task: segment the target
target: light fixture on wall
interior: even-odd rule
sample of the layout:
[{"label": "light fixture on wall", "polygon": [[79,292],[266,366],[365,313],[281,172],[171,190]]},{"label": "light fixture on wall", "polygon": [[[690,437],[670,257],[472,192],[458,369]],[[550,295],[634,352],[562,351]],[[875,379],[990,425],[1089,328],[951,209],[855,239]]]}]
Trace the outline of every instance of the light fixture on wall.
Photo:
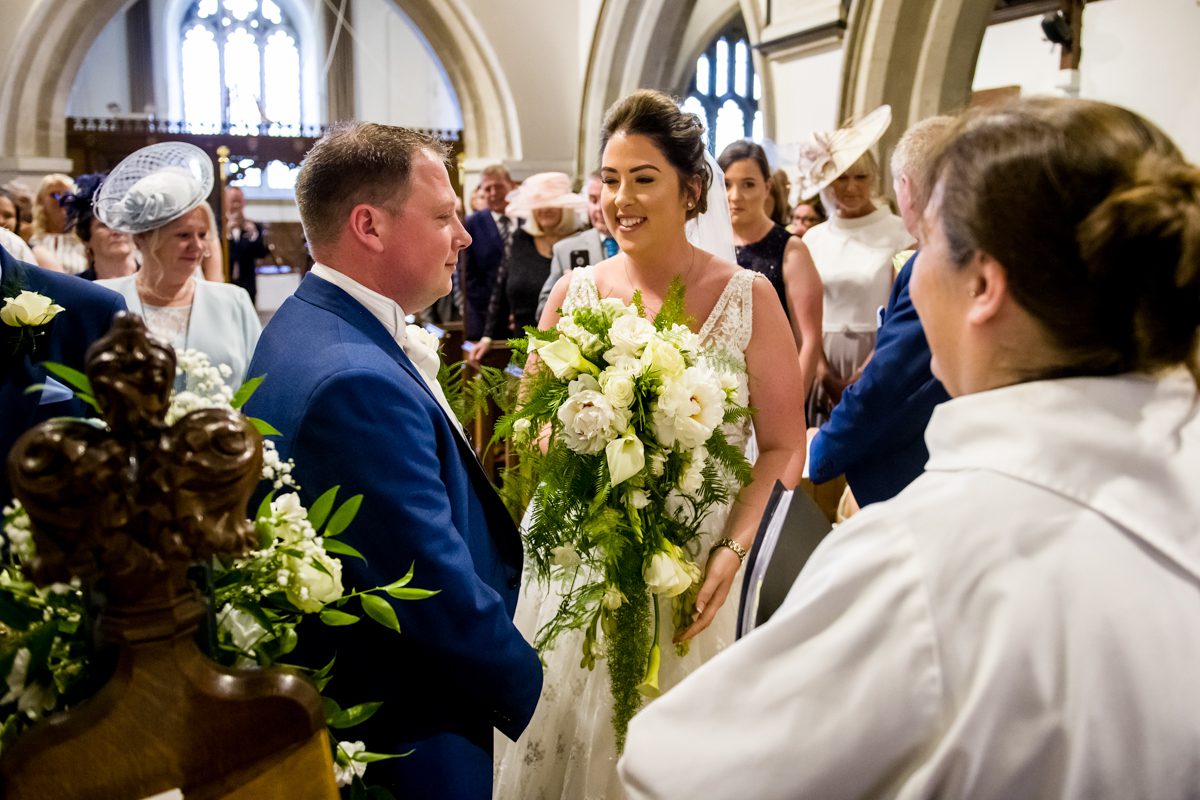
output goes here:
[{"label": "light fixture on wall", "polygon": [[1070,47],[1073,39],[1071,26],[1065,15],[1060,11],[1046,13],[1042,18],[1041,25],[1044,34],[1049,41],[1055,44]]}]

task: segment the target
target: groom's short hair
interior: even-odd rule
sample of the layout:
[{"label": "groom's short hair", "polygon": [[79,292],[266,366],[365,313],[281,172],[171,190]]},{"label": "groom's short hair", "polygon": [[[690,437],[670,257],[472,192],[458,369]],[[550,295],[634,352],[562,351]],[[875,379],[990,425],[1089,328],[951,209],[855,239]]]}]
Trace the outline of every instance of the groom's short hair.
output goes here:
[{"label": "groom's short hair", "polygon": [[375,123],[349,122],[335,124],[309,151],[301,165],[296,184],[296,199],[304,231],[310,245],[331,244],[339,238],[351,209],[360,204],[378,205],[397,213],[408,198],[410,175],[414,155],[424,150],[445,162],[449,157],[448,148],[436,138],[412,129]]}]

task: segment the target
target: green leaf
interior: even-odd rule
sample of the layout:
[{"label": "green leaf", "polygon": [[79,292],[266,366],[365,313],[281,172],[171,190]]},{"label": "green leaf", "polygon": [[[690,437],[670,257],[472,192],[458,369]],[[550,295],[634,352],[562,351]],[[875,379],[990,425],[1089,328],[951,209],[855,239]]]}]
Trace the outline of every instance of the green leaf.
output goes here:
[{"label": "green leaf", "polygon": [[362,619],[358,616],[327,607],[322,610],[319,615],[321,620],[327,625],[335,627],[351,625]]},{"label": "green leaf", "polygon": [[328,724],[328,720],[335,715],[341,713],[341,709],[337,702],[328,697],[322,696],[321,701],[323,714]]},{"label": "green leaf", "polygon": [[352,755],[351,760],[362,763],[370,763],[397,758],[402,758],[414,752],[410,751],[400,754],[381,754],[363,751],[360,751]]},{"label": "green leaf", "polygon": [[237,390],[230,402],[231,407],[236,410],[241,409],[244,404],[248,401],[263,381],[266,376],[260,376],[245,381]]},{"label": "green leaf", "polygon": [[16,630],[25,631],[32,623],[42,620],[42,612],[17,603],[5,592],[0,592],[0,623]]},{"label": "green leaf", "polygon": [[355,726],[371,718],[382,705],[382,702],[371,702],[357,705],[341,711],[327,717],[328,726],[335,729],[342,729]]},{"label": "green leaf", "polygon": [[387,601],[375,595],[362,595],[360,599],[363,610],[374,620],[380,624],[395,631],[400,633],[400,626],[395,611]]},{"label": "green leaf", "polygon": [[275,497],[275,491],[273,488],[263,499],[256,512],[254,519],[257,520],[265,517],[270,516],[271,511],[270,507]]},{"label": "green leaf", "polygon": [[309,507],[308,516],[308,520],[315,530],[319,530],[326,521],[331,511],[338,491],[340,487],[334,486],[325,492]]},{"label": "green leaf", "polygon": [[58,632],[58,625],[54,621],[35,630],[27,641],[27,645],[30,651],[30,656],[27,669],[26,684],[31,683],[43,675],[52,679],[52,675],[49,665],[51,650]]},{"label": "green leaf", "polygon": [[263,436],[282,436],[281,432],[265,421],[261,419],[252,417],[247,417],[247,419],[256,430]]},{"label": "green leaf", "polygon": [[90,397],[94,394],[88,378],[83,372],[60,363],[47,361],[43,365],[49,372],[66,382],[78,391]]},{"label": "green leaf", "polygon": [[415,562],[410,564],[410,568],[404,576],[389,584],[379,588],[385,591],[405,586],[410,582],[414,575]]},{"label": "green leaf", "polygon": [[292,652],[298,644],[298,635],[293,626],[289,625],[284,630],[278,641],[278,647],[279,655],[286,655]]},{"label": "green leaf", "polygon": [[365,562],[366,558],[361,553],[351,546],[335,539],[323,539],[323,545],[326,552],[349,556],[357,558]]},{"label": "green leaf", "polygon": [[441,590],[431,590],[416,588],[397,587],[386,590],[387,594],[396,599],[405,600],[415,600],[424,599],[438,594]]},{"label": "green leaf", "polygon": [[352,522],[357,514],[362,502],[363,494],[353,496],[340,506],[329,521],[322,536],[334,537],[343,532]]}]

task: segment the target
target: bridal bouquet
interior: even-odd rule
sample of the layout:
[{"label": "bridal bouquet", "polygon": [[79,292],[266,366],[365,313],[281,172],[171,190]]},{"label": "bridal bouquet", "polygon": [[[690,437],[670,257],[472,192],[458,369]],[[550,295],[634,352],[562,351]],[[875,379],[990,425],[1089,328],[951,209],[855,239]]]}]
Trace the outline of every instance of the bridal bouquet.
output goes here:
[{"label": "bridal bouquet", "polygon": [[[263,439],[263,478],[272,488],[254,515],[259,548],[229,562],[215,560],[211,567],[211,594],[216,621],[215,661],[230,667],[283,664],[298,644],[298,626],[309,614],[334,627],[360,622],[351,602],[376,623],[400,632],[396,613],[382,595],[412,601],[437,593],[408,586],[414,571],[385,586],[350,593],[343,588],[341,556],[363,558],[354,548],[336,538],[352,523],[363,498],[359,494],[337,504],[338,486],[326,491],[307,509],[301,504],[291,462],[280,459],[272,441]],[[36,554],[30,519],[16,501],[4,510],[0,578],[0,750],[43,717],[72,707],[98,690],[103,681],[92,671],[89,612],[80,581],[37,588],[26,573]],[[193,410],[211,407],[241,408],[262,379],[248,380],[236,394],[226,383],[228,367],[213,367],[205,354],[187,350],[178,352],[177,369],[187,379],[184,389],[173,392],[166,420],[169,425]],[[330,730],[337,782],[351,787],[351,797],[388,797],[381,787],[367,788],[362,779],[368,763],[398,756],[368,752],[361,741],[340,741],[336,732],[368,720],[381,704],[367,703],[343,709],[331,698],[323,695],[323,705]],[[323,692],[335,664],[289,665],[308,674]],[[83,377],[52,364],[48,369],[88,395]],[[250,420],[265,435],[277,433],[266,421]]]},{"label": "bridal bouquet", "polygon": [[701,524],[712,509],[727,504],[751,476],[743,451],[728,442],[722,426],[748,416],[741,367],[702,350],[698,337],[687,327],[681,285],[675,284],[654,321],[647,319],[638,294],[630,306],[612,297],[565,314],[551,330],[528,329],[528,338],[513,343],[519,357],[534,352],[541,363],[527,371],[518,409],[499,420],[495,437],[507,439],[519,455],[519,464],[505,475],[505,492],[522,494],[533,502],[525,536],[539,576],[560,581],[563,595],[556,617],[538,633],[537,647],[547,649],[565,630],[583,630],[581,666],[592,670],[598,657],[607,657],[614,703],[614,729],[621,748],[628,722],[645,697],[658,692],[660,600],[671,602],[675,630],[687,627],[703,574],[697,560]]}]

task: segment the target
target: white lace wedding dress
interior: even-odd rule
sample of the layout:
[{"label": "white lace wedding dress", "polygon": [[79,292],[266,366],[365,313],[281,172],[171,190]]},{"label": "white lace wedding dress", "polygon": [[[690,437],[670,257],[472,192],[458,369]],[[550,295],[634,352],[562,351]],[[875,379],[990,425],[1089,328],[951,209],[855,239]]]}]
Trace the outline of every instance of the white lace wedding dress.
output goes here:
[{"label": "white lace wedding dress", "polygon": [[[606,661],[600,660],[592,672],[580,667],[583,632],[573,631],[560,637],[553,650],[543,653],[545,668],[544,686],[535,715],[523,736],[515,744],[497,734],[494,797],[498,800],[610,800],[624,797],[616,775],[617,756],[611,720],[612,704]],[[741,365],[740,379],[745,382],[744,353],[752,334],[752,285],[757,273],[740,269],[729,281],[699,333],[704,348],[722,355],[714,361]],[[740,571],[727,599],[709,628],[692,640],[688,655],[678,657],[673,646],[670,601],[662,602],[660,689],[667,691],[689,673],[734,641],[742,576]],[[540,583],[527,568],[514,622],[531,643],[542,626],[553,617],[560,601],[557,586]],[[600,298],[590,267],[574,270],[563,310],[597,304]],[[722,536],[729,507],[714,509],[705,521],[693,555],[703,568],[710,545]],[[751,435],[748,422],[725,428],[730,442],[745,448]]]}]

